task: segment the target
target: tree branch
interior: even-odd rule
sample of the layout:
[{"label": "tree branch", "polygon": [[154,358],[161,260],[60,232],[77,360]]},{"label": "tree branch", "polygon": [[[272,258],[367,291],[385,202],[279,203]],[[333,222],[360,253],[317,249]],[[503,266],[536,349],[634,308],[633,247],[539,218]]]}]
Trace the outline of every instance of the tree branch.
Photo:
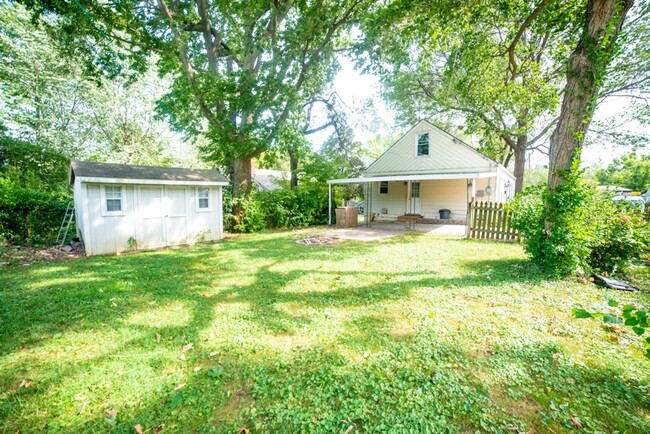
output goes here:
[{"label": "tree branch", "polygon": [[518,66],[517,65],[515,55],[515,50],[516,46],[521,38],[523,34],[528,27],[534,20],[552,0],[543,0],[537,7],[526,19],[522,24],[516,34],[511,43],[507,49],[508,56],[510,65],[509,69],[511,72],[511,79],[515,78]]}]

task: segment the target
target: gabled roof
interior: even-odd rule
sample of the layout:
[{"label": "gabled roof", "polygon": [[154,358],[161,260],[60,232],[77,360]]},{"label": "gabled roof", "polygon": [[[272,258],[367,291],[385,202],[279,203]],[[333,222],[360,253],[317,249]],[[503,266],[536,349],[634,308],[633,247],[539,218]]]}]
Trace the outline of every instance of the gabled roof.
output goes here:
[{"label": "gabled roof", "polygon": [[279,181],[285,181],[289,180],[291,176],[291,172],[285,171],[265,169],[255,169],[253,175],[253,179],[256,184],[263,190],[275,190],[281,188]]},{"label": "gabled roof", "polygon": [[89,162],[83,161],[71,161],[70,170],[70,184],[74,183],[75,178],[89,182],[110,182],[159,184],[216,185],[228,185],[228,179],[216,171],[165,167]]},{"label": "gabled roof", "polygon": [[[421,120],[368,167],[363,176],[372,177],[402,175],[438,175],[475,172],[495,172],[500,165],[452,135],[442,130],[426,120]],[[417,156],[416,151],[417,136],[421,133],[429,133],[429,156]]]}]

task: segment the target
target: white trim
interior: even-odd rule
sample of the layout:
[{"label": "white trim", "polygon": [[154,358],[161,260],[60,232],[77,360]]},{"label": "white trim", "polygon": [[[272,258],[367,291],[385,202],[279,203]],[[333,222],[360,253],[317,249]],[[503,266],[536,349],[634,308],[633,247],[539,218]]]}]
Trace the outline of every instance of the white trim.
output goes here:
[{"label": "white trim", "polygon": [[328,184],[336,184],[359,183],[367,182],[390,181],[408,181],[435,180],[446,179],[483,178],[491,178],[497,176],[497,172],[474,172],[470,173],[437,174],[419,175],[404,175],[386,176],[366,177],[339,179],[326,180]]},{"label": "white trim", "polygon": [[[196,201],[196,205],[195,210],[197,213],[212,212],[212,199],[211,195],[212,191],[210,187],[195,187],[194,190],[195,197]],[[200,205],[200,201],[199,190],[203,188],[208,190],[208,207],[206,208],[201,208]]]},{"label": "white trim", "polygon": [[[429,131],[423,131],[419,132],[416,132],[415,137],[415,157],[418,158],[426,158],[430,157],[431,143],[431,135]],[[421,135],[425,135],[425,133],[428,137],[427,152],[427,154],[419,154],[419,139]]]},{"label": "white trim", "polygon": [[114,186],[116,185],[110,185],[111,189],[116,187],[120,189],[120,210],[114,211],[109,211],[107,208],[106,185],[101,185],[100,188],[101,214],[104,217],[121,216],[125,216],[127,213],[126,194],[124,186],[120,185]]},{"label": "white trim", "polygon": [[185,181],[165,180],[143,179],[110,178],[88,177],[76,177],[80,182],[89,183],[114,184],[128,184],[151,185],[165,185],[188,186],[226,186],[230,183],[219,181]]},{"label": "white trim", "polygon": [[92,236],[90,228],[90,217],[89,212],[90,203],[88,189],[86,184],[80,183],[80,199],[83,203],[82,208],[82,216],[83,222],[82,239],[84,246],[84,250],[87,257],[93,254],[93,249]]}]

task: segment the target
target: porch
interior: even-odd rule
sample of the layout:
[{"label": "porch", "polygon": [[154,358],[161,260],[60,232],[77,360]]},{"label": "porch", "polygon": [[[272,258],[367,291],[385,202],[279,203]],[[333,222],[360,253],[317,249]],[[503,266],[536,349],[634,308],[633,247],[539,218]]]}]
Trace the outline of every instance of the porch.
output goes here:
[{"label": "porch", "polygon": [[333,197],[333,189],[336,185],[356,183],[362,184],[364,193],[363,222],[366,227],[370,227],[379,222],[396,222],[408,225],[411,229],[415,229],[415,225],[456,225],[462,228],[467,224],[468,202],[476,199],[501,201],[510,194],[511,184],[509,179],[501,176],[500,169],[496,168],[490,172],[430,174],[424,175],[379,176],[328,180],[329,200],[329,224],[332,225]]}]

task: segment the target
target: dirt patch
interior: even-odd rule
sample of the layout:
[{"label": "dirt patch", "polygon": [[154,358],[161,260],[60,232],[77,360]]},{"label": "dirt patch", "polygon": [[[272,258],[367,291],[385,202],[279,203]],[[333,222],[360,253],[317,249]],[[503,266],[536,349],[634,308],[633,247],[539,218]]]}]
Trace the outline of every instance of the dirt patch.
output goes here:
[{"label": "dirt patch", "polygon": [[296,244],[303,245],[331,245],[337,243],[338,240],[336,238],[327,236],[316,236],[308,238],[301,239],[296,241]]},{"label": "dirt patch", "polygon": [[48,262],[79,258],[85,256],[82,243],[73,242],[63,246],[54,246],[43,248],[28,246],[24,246],[10,245],[0,246],[0,266],[27,266],[33,263]]}]

